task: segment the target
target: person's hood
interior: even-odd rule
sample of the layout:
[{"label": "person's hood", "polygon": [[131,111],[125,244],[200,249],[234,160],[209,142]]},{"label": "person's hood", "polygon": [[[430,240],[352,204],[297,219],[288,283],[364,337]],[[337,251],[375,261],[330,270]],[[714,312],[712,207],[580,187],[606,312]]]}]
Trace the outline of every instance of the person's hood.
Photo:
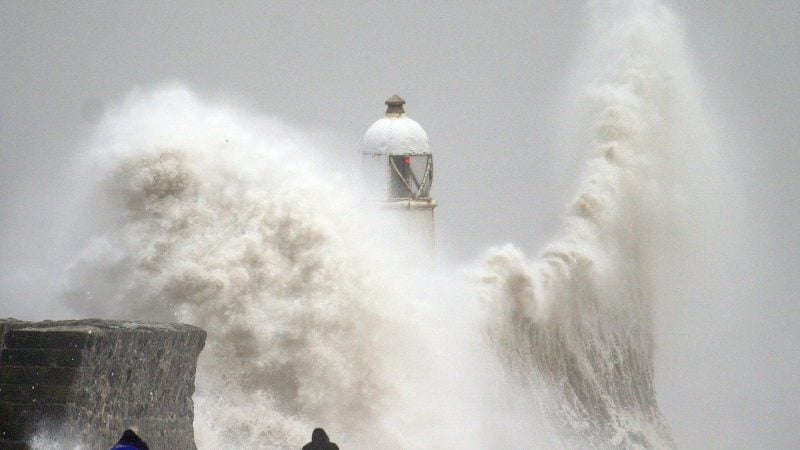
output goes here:
[{"label": "person's hood", "polygon": [[324,429],[320,428],[317,428],[313,430],[312,435],[312,442],[315,443],[327,443],[329,442],[329,438]]},{"label": "person's hood", "polygon": [[137,443],[142,442],[141,440],[135,432],[129,429],[128,429],[123,432],[119,442],[122,443]]},{"label": "person's hood", "polygon": [[148,447],[144,441],[133,431],[127,428],[123,433],[117,445],[122,446],[126,446],[130,448],[141,449],[147,449]]}]

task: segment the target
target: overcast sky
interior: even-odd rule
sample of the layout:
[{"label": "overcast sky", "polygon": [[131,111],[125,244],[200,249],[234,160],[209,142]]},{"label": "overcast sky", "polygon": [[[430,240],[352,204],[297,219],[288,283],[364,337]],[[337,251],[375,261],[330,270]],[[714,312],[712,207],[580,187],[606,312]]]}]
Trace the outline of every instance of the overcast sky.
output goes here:
[{"label": "overcast sky", "polygon": [[[564,108],[573,92],[566,92],[580,42],[584,6],[578,1],[480,2],[449,1],[339,2],[0,2],[0,272],[37,263],[46,253],[48,243],[38,238],[42,224],[58,224],[48,205],[61,187],[64,167],[105,108],[118,102],[134,88],[148,89],[165,82],[180,81],[204,98],[229,100],[255,112],[273,116],[299,128],[330,133],[335,148],[355,152],[366,128],[384,113],[383,100],[396,93],[407,100],[406,111],[428,131],[435,160],[434,195],[440,203],[436,216],[439,244],[449,260],[475,259],[488,246],[512,241],[533,255],[557,232],[563,207],[577,185],[580,153],[566,149]],[[800,1],[683,0],[667,2],[684,20],[687,39],[704,103],[721,126],[721,139],[759,223],[757,240],[768,268],[759,288],[765,301],[752,311],[746,338],[765,342],[758,363],[766,369],[746,375],[746,383],[771,386],[731,407],[743,410],[723,430],[739,429],[748,446],[761,442],[800,447],[800,432],[788,428],[799,416],[800,295],[796,269],[800,266],[800,76]],[[740,430],[751,416],[762,417],[750,429]]]}]

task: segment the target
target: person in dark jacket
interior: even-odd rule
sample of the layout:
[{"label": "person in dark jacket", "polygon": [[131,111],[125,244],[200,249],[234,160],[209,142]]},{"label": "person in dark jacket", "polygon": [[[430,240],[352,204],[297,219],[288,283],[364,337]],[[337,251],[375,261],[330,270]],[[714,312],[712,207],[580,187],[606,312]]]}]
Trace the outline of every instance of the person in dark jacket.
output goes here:
[{"label": "person in dark jacket", "polygon": [[339,448],[334,442],[330,442],[329,438],[324,429],[320,428],[315,428],[312,433],[312,440],[301,449],[304,450],[339,450]]},{"label": "person in dark jacket", "polygon": [[120,439],[117,443],[111,450],[149,450],[149,448],[145,442],[138,437],[135,432],[127,428],[123,433]]}]

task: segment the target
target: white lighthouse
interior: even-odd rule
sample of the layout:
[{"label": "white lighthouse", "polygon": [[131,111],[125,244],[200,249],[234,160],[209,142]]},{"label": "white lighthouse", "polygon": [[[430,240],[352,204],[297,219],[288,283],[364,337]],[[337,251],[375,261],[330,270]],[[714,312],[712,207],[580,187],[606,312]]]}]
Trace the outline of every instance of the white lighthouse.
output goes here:
[{"label": "white lighthouse", "polygon": [[384,117],[380,118],[369,127],[364,136],[361,147],[363,175],[370,189],[369,197],[394,213],[410,242],[418,243],[432,258],[435,244],[434,231],[434,210],[438,203],[430,195],[433,176],[433,160],[426,132],[420,125],[405,114],[404,108],[405,100],[395,95],[385,101],[387,109]]}]

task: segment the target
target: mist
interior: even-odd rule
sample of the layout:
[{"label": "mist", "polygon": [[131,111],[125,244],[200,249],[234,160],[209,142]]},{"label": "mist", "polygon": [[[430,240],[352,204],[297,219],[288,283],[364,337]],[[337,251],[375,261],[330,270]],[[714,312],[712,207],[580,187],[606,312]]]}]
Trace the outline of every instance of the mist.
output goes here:
[{"label": "mist", "polygon": [[[279,121],[319,149],[327,163],[351,164],[364,129],[381,114],[383,99],[396,92],[408,100],[407,111],[427,129],[436,161],[437,237],[442,259],[451,266],[478,264],[486,247],[512,242],[528,255],[535,255],[560,233],[564,207],[580,188],[585,156],[575,121],[586,79],[580,62],[590,46],[585,30],[592,19],[583,6],[548,2],[499,6],[450,4],[361,7],[244,6],[233,11],[210,5],[165,5],[35,4],[3,3],[0,144],[0,217],[3,307],[6,315],[24,319],[42,319],[75,314],[53,298],[63,287],[50,277],[68,265],[68,252],[85,245],[69,233],[75,205],[84,203],[89,173],[76,171],[75,150],[89,147],[99,123],[119,109],[134,92],[148,92],[178,82],[218,106],[249,110]],[[797,143],[798,91],[793,87],[798,58],[797,6],[780,3],[750,4],[672,2],[688,53],[688,68],[704,115],[705,139],[718,157],[707,160],[719,191],[694,198],[724,200],[707,205],[718,226],[689,216],[687,229],[718,236],[711,242],[698,243],[698,252],[678,253],[686,268],[658,282],[689,302],[660,302],[655,314],[655,393],[679,448],[736,447],[796,447],[799,438],[794,426],[800,394],[792,378],[800,367],[795,348],[798,338],[797,282],[790,269],[798,264],[797,206],[799,196]]]}]

